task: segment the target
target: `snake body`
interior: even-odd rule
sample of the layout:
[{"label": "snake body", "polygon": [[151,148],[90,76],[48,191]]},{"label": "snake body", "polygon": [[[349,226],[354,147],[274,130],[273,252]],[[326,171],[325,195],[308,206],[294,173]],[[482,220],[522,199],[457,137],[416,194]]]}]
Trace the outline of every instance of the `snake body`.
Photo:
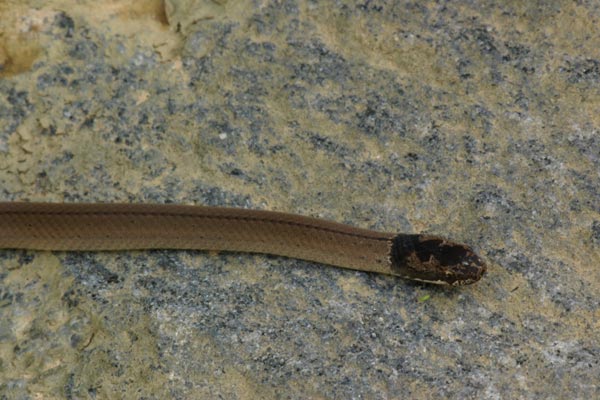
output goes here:
[{"label": "snake body", "polygon": [[345,268],[393,275],[409,279],[439,284],[464,285],[478,281],[485,272],[486,266],[470,247],[435,236],[412,234],[393,234],[364,229],[321,219],[286,213],[246,209],[177,205],[139,204],[80,204],[8,202],[0,204],[0,248],[12,249],[86,251],[161,249],[191,249],[263,253],[296,258]]}]

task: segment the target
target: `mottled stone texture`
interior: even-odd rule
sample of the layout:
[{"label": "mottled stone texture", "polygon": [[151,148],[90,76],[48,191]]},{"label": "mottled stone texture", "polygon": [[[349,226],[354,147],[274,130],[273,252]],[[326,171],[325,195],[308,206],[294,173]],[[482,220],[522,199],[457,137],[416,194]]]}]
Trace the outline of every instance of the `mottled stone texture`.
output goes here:
[{"label": "mottled stone texture", "polygon": [[121,398],[158,399],[357,398],[589,399],[600,397],[600,9],[594,1],[425,2],[421,1],[170,1],[4,0],[0,10],[0,200],[189,203],[249,207],[296,212],[388,231],[439,233],[471,244],[490,262],[489,274],[475,286],[447,289],[276,257],[177,251],[79,253],[0,251],[0,398]]}]

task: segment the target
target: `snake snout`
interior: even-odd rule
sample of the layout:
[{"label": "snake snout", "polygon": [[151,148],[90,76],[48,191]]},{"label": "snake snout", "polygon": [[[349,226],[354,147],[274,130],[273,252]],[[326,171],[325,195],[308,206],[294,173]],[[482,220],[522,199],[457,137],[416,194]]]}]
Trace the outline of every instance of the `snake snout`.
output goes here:
[{"label": "snake snout", "polygon": [[485,262],[468,247],[463,245],[453,245],[463,247],[462,256],[459,262],[447,266],[451,273],[454,280],[451,284],[455,286],[470,284],[476,282],[482,278],[487,268]]}]

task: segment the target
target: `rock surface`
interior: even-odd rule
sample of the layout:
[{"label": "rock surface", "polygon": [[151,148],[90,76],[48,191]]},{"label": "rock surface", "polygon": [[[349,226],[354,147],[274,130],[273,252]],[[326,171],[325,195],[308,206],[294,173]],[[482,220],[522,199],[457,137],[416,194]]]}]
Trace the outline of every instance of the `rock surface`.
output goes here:
[{"label": "rock surface", "polygon": [[0,251],[0,398],[251,398],[574,398],[600,398],[600,57],[600,9],[590,1],[508,2],[497,6],[463,0],[449,3],[368,0],[364,2],[159,0],[97,2],[68,0],[10,1],[0,2],[0,201],[183,203],[251,207],[300,213],[387,231],[438,233],[471,244],[490,262],[489,272],[478,285],[448,289],[275,257],[181,251],[82,253]]}]

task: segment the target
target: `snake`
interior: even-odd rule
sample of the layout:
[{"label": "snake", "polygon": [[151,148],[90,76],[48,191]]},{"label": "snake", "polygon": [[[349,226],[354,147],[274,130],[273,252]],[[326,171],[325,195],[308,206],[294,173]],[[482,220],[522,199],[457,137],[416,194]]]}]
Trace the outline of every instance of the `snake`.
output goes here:
[{"label": "snake", "polygon": [[486,272],[486,264],[468,245],[457,243],[439,236],[424,234],[389,233],[357,227],[328,220],[289,213],[252,209],[172,204],[78,203],[0,202],[0,249],[20,249],[44,251],[118,251],[160,249],[198,250],[259,253],[288,257],[337,267],[396,276],[416,281],[445,285],[460,286],[477,282]]}]

